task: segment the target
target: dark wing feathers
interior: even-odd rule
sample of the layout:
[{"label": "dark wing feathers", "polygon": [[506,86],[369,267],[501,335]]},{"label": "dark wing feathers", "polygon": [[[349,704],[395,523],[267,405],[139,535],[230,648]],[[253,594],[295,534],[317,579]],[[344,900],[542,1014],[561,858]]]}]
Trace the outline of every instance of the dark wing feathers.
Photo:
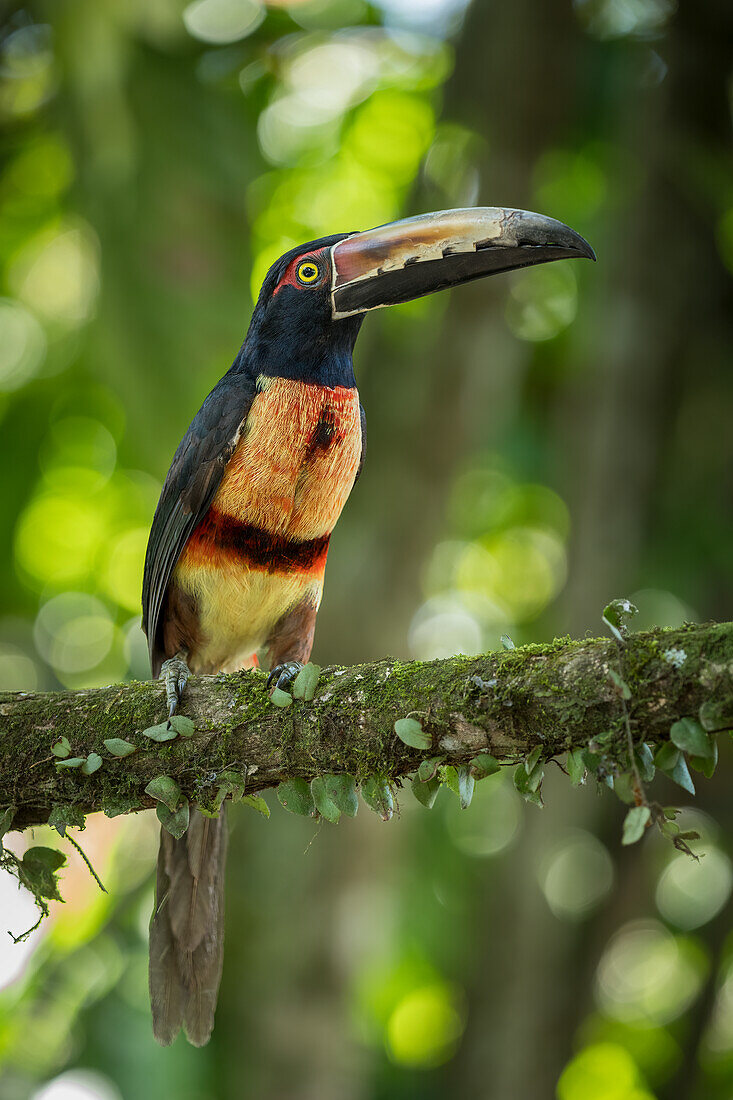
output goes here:
[{"label": "dark wing feathers", "polygon": [[225,469],[236,447],[256,392],[254,379],[230,371],[208,396],[179,445],[165,480],[153,521],[145,561],[142,598],[143,612],[142,626],[147,635],[153,676],[157,676],[165,656],[162,647],[163,612],[169,583],[177,562],[190,535],[205,515],[220,483]]}]

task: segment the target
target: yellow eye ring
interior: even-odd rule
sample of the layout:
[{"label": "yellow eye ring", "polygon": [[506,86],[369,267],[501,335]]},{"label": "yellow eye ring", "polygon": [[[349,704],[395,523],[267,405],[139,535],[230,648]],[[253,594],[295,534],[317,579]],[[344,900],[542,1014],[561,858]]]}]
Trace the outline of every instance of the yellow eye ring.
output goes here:
[{"label": "yellow eye ring", "polygon": [[300,282],[307,285],[313,283],[319,278],[320,272],[318,267],[313,261],[305,261],[299,265],[297,272],[297,276]]}]

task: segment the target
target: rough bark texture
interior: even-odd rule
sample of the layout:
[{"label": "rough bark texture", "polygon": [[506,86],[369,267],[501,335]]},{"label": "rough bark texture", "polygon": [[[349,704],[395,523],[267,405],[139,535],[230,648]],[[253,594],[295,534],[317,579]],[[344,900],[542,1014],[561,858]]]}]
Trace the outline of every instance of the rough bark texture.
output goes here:
[{"label": "rough bark texture", "polygon": [[[195,722],[195,736],[159,744],[143,736],[141,731],[165,719],[164,690],[160,682],[128,683],[101,689],[39,694],[0,693],[0,806],[16,806],[15,828],[46,821],[54,804],[89,812],[121,813],[155,805],[143,788],[160,773],[173,777],[193,802],[208,803],[218,788],[223,770],[247,772],[247,794],[295,777],[343,771],[361,778],[374,774],[397,778],[414,771],[422,758],[444,753],[447,762],[459,764],[486,750],[505,762],[516,760],[539,745],[546,759],[587,743],[610,730],[617,731],[620,756],[626,739],[620,692],[609,670],[623,677],[632,694],[628,704],[634,740],[657,743],[668,738],[671,723],[684,716],[696,717],[702,704],[714,701],[721,714],[733,714],[733,622],[631,634],[623,647],[608,639],[563,640],[477,657],[406,663],[388,659],[360,666],[324,668],[314,699],[281,709],[270,704],[261,671],[191,679],[181,710]],[[68,738],[74,757],[99,752],[104,765],[90,777],[58,765],[49,748],[60,734]],[[409,714],[419,718],[432,743],[425,751],[408,748],[394,735],[394,721]],[[105,749],[103,740],[118,737],[135,744],[136,753],[118,760]]]}]

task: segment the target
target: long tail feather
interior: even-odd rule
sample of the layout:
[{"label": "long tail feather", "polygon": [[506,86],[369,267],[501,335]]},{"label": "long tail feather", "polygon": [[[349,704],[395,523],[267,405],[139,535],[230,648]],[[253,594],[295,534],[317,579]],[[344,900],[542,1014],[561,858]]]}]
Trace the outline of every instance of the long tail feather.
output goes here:
[{"label": "long tail feather", "polygon": [[182,1026],[191,1043],[199,1047],[207,1042],[212,1031],[223,958],[224,877],[227,835],[223,806],[219,818],[209,818],[196,811],[192,812],[188,832],[178,841],[162,828],[158,861],[155,908],[151,922],[149,980],[154,1036],[162,1045],[170,1045]]}]

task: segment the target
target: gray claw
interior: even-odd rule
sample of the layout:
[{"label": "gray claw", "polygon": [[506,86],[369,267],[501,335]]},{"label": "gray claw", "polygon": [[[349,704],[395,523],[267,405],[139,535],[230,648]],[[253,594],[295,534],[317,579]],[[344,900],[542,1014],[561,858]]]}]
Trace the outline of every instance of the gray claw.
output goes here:
[{"label": "gray claw", "polygon": [[183,655],[179,654],[166,660],[161,667],[160,678],[165,681],[166,695],[169,711],[169,721],[177,709],[183,691],[190,676],[190,670]]},{"label": "gray claw", "polygon": [[304,666],[301,662],[292,661],[279,664],[273,667],[270,672],[267,679],[267,687],[280,690],[289,691],[295,678]]}]

